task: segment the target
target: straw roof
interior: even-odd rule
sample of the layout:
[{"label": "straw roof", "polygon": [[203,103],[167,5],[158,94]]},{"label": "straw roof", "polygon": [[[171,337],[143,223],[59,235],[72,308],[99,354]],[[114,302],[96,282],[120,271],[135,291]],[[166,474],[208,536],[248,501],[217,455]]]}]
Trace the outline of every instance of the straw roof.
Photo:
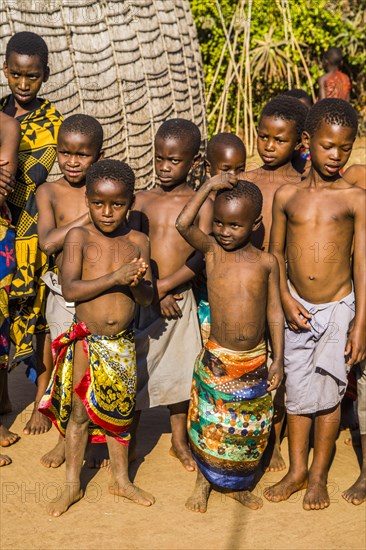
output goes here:
[{"label": "straw roof", "polygon": [[[40,34],[47,42],[50,52],[51,77],[42,89],[41,96],[47,97],[66,116],[76,113],[85,113],[96,117],[103,124],[105,157],[127,161],[135,171],[139,190],[154,186],[153,161],[154,135],[161,122],[171,117],[181,117],[193,120],[199,127],[205,139],[206,131],[204,90],[201,59],[196,32],[188,0],[0,0],[0,52],[4,58],[6,43],[11,35],[24,29]],[[0,86],[1,97],[9,93],[5,79],[2,75]]]}]

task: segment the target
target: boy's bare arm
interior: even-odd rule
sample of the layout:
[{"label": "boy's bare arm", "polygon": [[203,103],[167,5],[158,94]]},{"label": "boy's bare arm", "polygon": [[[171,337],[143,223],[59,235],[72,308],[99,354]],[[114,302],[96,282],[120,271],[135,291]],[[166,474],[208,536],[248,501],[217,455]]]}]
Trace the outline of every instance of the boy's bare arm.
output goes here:
[{"label": "boy's bare arm", "polygon": [[15,183],[15,176],[17,168],[18,158],[18,150],[21,137],[20,123],[12,117],[9,117],[2,113],[0,127],[0,203],[1,205],[8,193],[12,191]]},{"label": "boy's bare arm", "polygon": [[324,99],[326,96],[326,91],[325,84],[327,77],[326,73],[325,75],[320,76],[318,80],[319,92],[319,100]]},{"label": "boy's bare arm", "polygon": [[353,274],[356,308],[354,321],[348,335],[345,353],[349,357],[348,364],[351,365],[358,363],[366,358],[366,344],[365,340],[366,328],[366,259],[365,255],[366,245],[365,199],[366,193],[364,190],[355,189],[355,197],[353,202],[355,210],[354,219],[354,242],[353,265]]},{"label": "boy's bare arm", "polygon": [[129,285],[136,284],[142,270],[146,272],[145,264],[142,259],[135,258],[133,261],[123,265],[117,270],[95,279],[89,280],[82,280],[83,249],[87,242],[87,234],[85,229],[81,228],[74,228],[67,234],[64,245],[64,250],[61,273],[61,281],[63,293],[65,300],[71,302],[81,302],[90,300],[100,295],[111,288],[120,285]]},{"label": "boy's bare arm", "polygon": [[269,251],[276,257],[279,266],[280,282],[280,293],[283,310],[290,329],[295,331],[302,330],[309,330],[308,321],[311,317],[308,311],[296,300],[292,297],[289,291],[287,281],[287,274],[285,258],[287,225],[287,217],[285,211],[285,205],[287,197],[287,186],[283,186],[276,191],[274,198],[272,212],[272,224],[270,236],[270,242]]},{"label": "boy's bare arm", "polygon": [[37,226],[37,229],[39,237],[39,245],[42,251],[49,255],[61,251],[67,234],[72,228],[86,225],[90,222],[88,213],[86,213],[71,223],[58,228],[57,227],[50,192],[50,188],[48,184],[42,184],[37,191],[36,198],[37,207],[39,214]]},{"label": "boy's bare arm", "polygon": [[176,221],[176,228],[186,241],[194,248],[205,254],[209,251],[214,239],[206,233],[198,226],[194,224],[197,215],[203,205],[211,192],[217,191],[221,189],[231,189],[237,181],[235,177],[227,173],[217,175],[205,182],[183,209]]},{"label": "boy's bare arm", "polygon": [[145,307],[152,303],[154,291],[153,290],[152,275],[150,261],[150,243],[148,237],[142,234],[139,237],[139,245],[141,257],[146,267],[145,271],[140,271],[137,279],[136,284],[131,284],[130,290],[136,302],[137,303]]},{"label": "boy's bare arm", "polygon": [[269,328],[271,339],[273,355],[273,362],[270,368],[268,376],[268,392],[276,389],[281,383],[283,376],[284,333],[284,319],[281,305],[280,290],[280,280],[278,263],[276,257],[270,254],[270,264],[271,270],[269,274],[268,285],[267,316],[267,321]]}]

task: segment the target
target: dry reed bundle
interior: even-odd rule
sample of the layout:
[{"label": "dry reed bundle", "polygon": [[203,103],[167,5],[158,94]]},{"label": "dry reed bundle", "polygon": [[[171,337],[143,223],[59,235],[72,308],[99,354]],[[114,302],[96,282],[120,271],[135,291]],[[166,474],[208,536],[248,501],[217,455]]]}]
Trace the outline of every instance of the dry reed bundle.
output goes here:
[{"label": "dry reed bundle", "polygon": [[[127,161],[136,173],[137,189],[151,188],[154,184],[153,159],[154,135],[161,122],[171,117],[182,117],[195,121],[206,139],[205,101],[201,57],[195,28],[188,0],[2,0],[0,4],[0,51],[3,58],[8,39],[15,32],[27,30],[39,33],[49,45],[51,76],[41,92],[66,116],[80,112],[95,116],[103,125],[105,138],[104,143],[105,156]],[[9,92],[3,76],[0,86],[1,97]]]}]

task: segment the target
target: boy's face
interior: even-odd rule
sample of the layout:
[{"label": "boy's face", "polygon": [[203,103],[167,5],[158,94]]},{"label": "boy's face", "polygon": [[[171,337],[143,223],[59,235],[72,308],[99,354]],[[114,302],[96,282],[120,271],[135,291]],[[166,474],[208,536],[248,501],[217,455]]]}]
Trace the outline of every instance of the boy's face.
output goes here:
[{"label": "boy's face", "polygon": [[222,146],[216,152],[215,159],[212,163],[208,163],[210,175],[213,176],[217,175],[217,174],[226,172],[236,176],[239,176],[245,169],[246,156],[244,152],[236,148],[232,147]]},{"label": "boy's face", "polygon": [[214,208],[213,233],[216,240],[225,251],[233,251],[239,249],[248,242],[253,231],[261,220],[253,220],[253,206],[249,200],[242,198],[227,200],[224,195],[220,195],[215,199]]},{"label": "boy's face", "polygon": [[57,158],[60,169],[65,179],[71,184],[78,184],[84,182],[87,169],[100,158],[101,154],[94,145],[92,136],[84,135],[77,132],[66,133],[61,130],[58,137],[57,148]]},{"label": "boy's face", "polygon": [[163,187],[172,188],[185,182],[188,174],[194,163],[195,157],[192,156],[191,145],[184,140],[179,140],[172,138],[166,139],[162,138],[158,135],[155,139],[155,170],[158,178]]},{"label": "boy's face", "polygon": [[106,179],[97,181],[93,184],[91,190],[86,195],[86,203],[89,209],[91,219],[94,225],[103,233],[111,235],[119,229],[125,223],[127,214],[133,203],[134,196],[129,193],[124,183]]},{"label": "boy's face", "polygon": [[304,146],[310,149],[311,159],[312,164],[317,171],[324,177],[328,178],[337,176],[340,170],[344,167],[348,160],[352,151],[353,143],[357,134],[353,128],[322,122],[318,129],[314,133],[312,137],[306,132],[303,133],[303,142]]},{"label": "boy's face", "polygon": [[265,166],[276,168],[290,162],[295,150],[300,148],[301,144],[297,137],[296,126],[296,122],[292,120],[285,120],[281,118],[269,117],[264,116],[261,120],[258,129],[257,146],[258,152]]},{"label": "boy's face", "polygon": [[48,81],[49,69],[43,66],[40,59],[37,55],[28,56],[11,52],[7,61],[4,62],[3,70],[11,91],[17,104],[22,107],[28,106],[37,96],[43,82]]}]

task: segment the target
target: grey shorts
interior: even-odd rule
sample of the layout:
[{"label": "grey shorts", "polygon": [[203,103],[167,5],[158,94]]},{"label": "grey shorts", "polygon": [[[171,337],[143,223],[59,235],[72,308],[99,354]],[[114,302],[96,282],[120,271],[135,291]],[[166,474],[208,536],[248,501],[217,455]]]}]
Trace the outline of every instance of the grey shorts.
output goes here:
[{"label": "grey shorts", "polygon": [[46,303],[46,319],[49,326],[51,338],[52,341],[58,336],[68,330],[73,321],[73,319],[75,312],[75,307],[74,303],[67,303],[64,299],[62,295],[61,285],[58,284],[58,277],[54,272],[48,271],[42,278],[49,290]]},{"label": "grey shorts", "polygon": [[305,330],[298,333],[293,331],[285,324],[285,342],[284,363],[286,378],[286,391],[287,397],[286,404],[287,412],[294,415],[309,414],[330,409],[336,406],[342,399],[346,390],[348,369],[344,354],[349,326],[355,314],[355,300],[353,292],[336,302],[331,302],[324,304],[312,304],[300,298],[289,284],[290,293],[299,302],[313,315],[309,322],[310,330]]}]

